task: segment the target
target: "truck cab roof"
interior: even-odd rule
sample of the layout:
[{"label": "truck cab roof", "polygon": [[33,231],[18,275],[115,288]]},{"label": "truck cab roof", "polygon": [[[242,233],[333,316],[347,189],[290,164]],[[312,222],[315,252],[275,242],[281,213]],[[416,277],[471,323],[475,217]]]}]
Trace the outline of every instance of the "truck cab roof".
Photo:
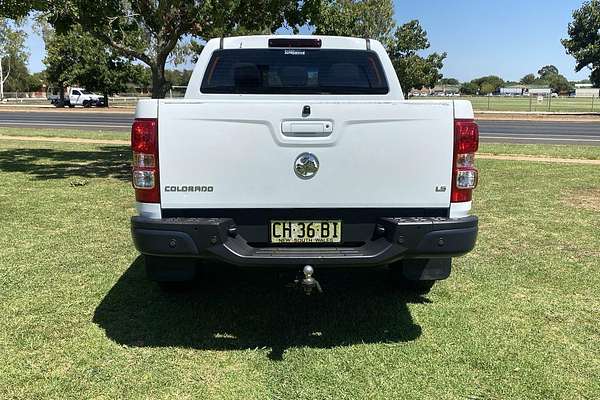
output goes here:
[{"label": "truck cab roof", "polygon": [[[243,36],[211,39],[208,43],[207,47],[211,44],[218,44],[221,49],[254,48],[270,48],[269,41],[274,39],[277,40],[287,40],[300,42],[303,41],[320,41],[319,48],[326,49],[343,49],[368,50],[372,47],[377,47],[381,46],[380,42],[370,39],[351,37],[330,36],[318,35],[255,35],[253,36]],[[288,47],[293,47],[302,48],[302,45],[289,45]],[[309,48],[314,46],[305,46]]]}]

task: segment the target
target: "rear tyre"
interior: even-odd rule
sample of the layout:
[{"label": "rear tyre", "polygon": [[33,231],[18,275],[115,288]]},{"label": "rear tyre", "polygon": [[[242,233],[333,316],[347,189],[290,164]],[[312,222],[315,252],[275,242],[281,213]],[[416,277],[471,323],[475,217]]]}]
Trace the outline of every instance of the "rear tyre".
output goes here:
[{"label": "rear tyre", "polygon": [[145,255],[144,261],[148,278],[152,281],[158,283],[161,288],[170,291],[184,288],[190,284],[196,278],[198,269],[196,261],[192,259],[168,257],[158,257]]},{"label": "rear tyre", "polygon": [[83,101],[83,104],[82,104],[84,108],[90,108],[91,106],[91,102],[86,100],[87,101]]}]

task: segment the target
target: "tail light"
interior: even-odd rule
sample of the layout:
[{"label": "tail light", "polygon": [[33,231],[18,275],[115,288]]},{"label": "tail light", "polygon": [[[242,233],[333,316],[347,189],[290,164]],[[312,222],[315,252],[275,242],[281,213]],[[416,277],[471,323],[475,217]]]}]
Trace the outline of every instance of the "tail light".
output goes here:
[{"label": "tail light", "polygon": [[153,203],[160,203],[158,155],[158,123],[157,119],[144,119],[140,118],[135,120],[132,126],[131,139],[131,145],[133,153],[132,172],[132,182],[136,195],[136,200],[140,202]]},{"label": "tail light", "polygon": [[479,139],[479,132],[478,125],[472,120],[468,119],[456,119],[454,125],[454,146],[451,203],[472,201],[472,191],[476,187],[478,180],[478,171],[474,165],[475,153],[478,149]]}]

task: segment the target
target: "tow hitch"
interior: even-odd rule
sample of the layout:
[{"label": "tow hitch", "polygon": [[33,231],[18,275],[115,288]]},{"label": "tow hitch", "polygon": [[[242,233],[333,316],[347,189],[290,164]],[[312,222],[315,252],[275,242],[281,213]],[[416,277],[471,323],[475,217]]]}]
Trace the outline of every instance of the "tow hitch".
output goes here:
[{"label": "tow hitch", "polygon": [[296,283],[299,283],[307,296],[311,295],[315,287],[319,293],[322,293],[323,291],[318,281],[312,276],[314,272],[314,268],[310,265],[306,265],[303,269],[304,278],[300,282],[296,279]]}]

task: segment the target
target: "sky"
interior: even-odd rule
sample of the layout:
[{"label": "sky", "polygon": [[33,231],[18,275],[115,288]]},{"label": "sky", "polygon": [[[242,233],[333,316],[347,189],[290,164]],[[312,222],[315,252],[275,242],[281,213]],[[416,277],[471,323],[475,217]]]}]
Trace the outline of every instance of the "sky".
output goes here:
[{"label": "sky", "polygon": [[[585,0],[395,0],[394,5],[396,19],[399,25],[417,18],[428,33],[431,46],[430,51],[447,52],[448,55],[442,71],[445,77],[466,81],[485,75],[497,75],[506,80],[517,81],[527,74],[536,72],[544,65],[553,64],[570,80],[588,79],[590,73],[585,70],[575,74],[575,60],[566,54],[560,40],[567,37],[567,26],[571,19],[572,11],[580,7]],[[31,55],[29,65],[31,72],[43,70],[44,46],[43,40],[29,29],[30,34],[27,41]]]}]

